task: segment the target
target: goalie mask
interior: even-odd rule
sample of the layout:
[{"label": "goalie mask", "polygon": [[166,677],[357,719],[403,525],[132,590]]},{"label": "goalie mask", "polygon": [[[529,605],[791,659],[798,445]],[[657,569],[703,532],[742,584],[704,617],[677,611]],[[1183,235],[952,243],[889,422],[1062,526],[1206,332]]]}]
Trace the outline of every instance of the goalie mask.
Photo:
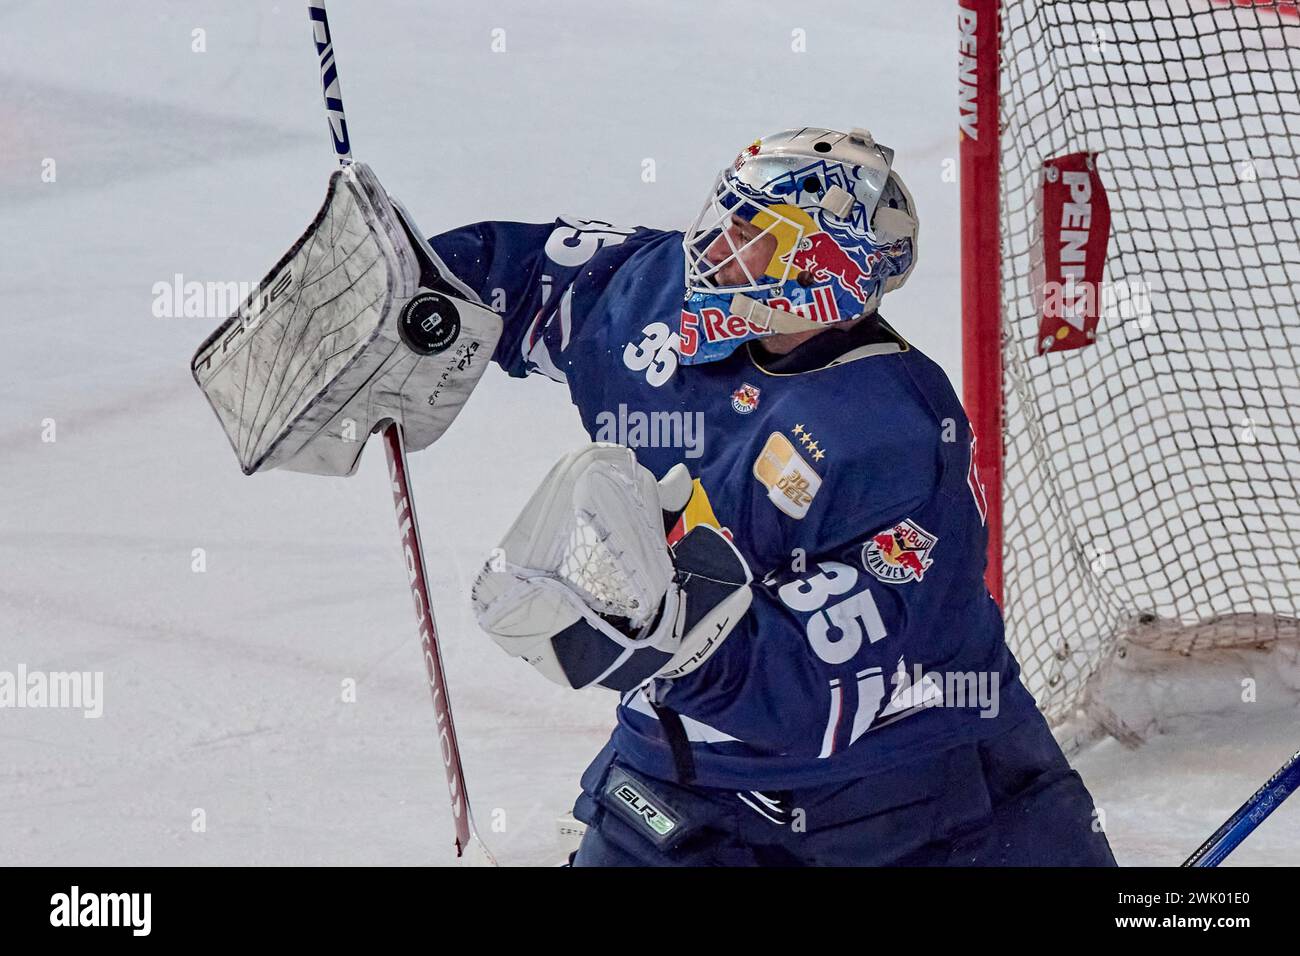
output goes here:
[{"label": "goalie mask", "polygon": [[904,284],[915,262],[918,225],[910,193],[892,168],[893,150],[876,144],[865,129],[845,134],[816,127],[785,131],[754,141],[718,176],[711,198],[684,237],[686,292],[680,328],[680,359],[688,365],[723,359],[745,341],[774,333],[800,331],[873,313],[884,293]]}]

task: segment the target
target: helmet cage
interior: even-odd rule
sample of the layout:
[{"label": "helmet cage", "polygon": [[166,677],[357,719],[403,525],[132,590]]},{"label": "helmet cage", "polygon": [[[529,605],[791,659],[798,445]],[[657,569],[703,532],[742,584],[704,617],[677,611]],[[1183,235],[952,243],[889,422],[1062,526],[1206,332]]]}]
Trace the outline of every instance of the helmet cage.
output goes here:
[{"label": "helmet cage", "polygon": [[[781,258],[810,231],[807,224],[774,208],[781,201],[752,192],[728,169],[719,173],[709,200],[686,232],[683,241],[685,253],[687,295],[762,292],[781,288],[792,275],[792,266]],[[759,269],[751,268],[744,254],[769,235],[777,239],[777,252]],[[723,284],[718,281],[718,274],[732,263],[738,265],[745,279],[741,283]],[[759,230],[750,238],[740,243],[733,227],[733,217],[739,217]],[[709,259],[708,254],[720,237],[724,243],[725,255],[716,262]],[[760,227],[754,221],[761,215],[764,222]]]}]

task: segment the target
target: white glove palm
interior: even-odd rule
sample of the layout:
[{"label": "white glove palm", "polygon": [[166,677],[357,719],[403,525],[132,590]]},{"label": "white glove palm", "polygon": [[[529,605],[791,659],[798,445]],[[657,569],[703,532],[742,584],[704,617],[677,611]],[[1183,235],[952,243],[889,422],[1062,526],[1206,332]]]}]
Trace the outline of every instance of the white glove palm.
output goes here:
[{"label": "white glove palm", "polygon": [[[474,583],[472,599],[480,624],[507,652],[524,658],[557,683],[577,688],[596,683],[616,689],[632,688],[652,676],[681,676],[698,666],[712,653],[748,607],[750,574],[738,552],[719,534],[702,549],[698,535],[689,550],[706,559],[708,579],[700,577],[700,568],[677,566],[665,540],[664,515],[680,513],[691,495],[692,481],[683,465],[672,469],[660,484],[622,445],[593,444],[565,456],[550,472]],[[692,580],[701,586],[692,599]]]}]

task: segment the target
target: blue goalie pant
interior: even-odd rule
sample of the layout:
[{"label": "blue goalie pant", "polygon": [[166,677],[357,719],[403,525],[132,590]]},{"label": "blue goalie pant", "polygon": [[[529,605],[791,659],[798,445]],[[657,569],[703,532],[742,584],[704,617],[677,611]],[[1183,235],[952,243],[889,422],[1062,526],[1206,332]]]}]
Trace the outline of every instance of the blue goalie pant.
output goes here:
[{"label": "blue goalie pant", "polygon": [[1041,715],[1035,714],[992,738],[936,752],[882,772],[846,782],[785,791],[733,791],[686,786],[648,776],[626,765],[608,744],[584,774],[574,815],[589,827],[572,861],[574,866],[946,866],[1116,866],[1107,840],[1095,818],[1093,801],[1078,774],[1070,767]]}]

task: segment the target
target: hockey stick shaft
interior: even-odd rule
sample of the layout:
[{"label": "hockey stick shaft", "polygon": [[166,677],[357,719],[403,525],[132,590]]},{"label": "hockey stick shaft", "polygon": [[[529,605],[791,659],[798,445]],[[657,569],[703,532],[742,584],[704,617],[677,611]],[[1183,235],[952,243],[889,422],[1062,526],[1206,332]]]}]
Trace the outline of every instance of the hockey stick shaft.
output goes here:
[{"label": "hockey stick shaft", "polygon": [[[438,635],[428,588],[424,554],[410,486],[403,434],[399,423],[390,422],[383,428],[383,441],[387,455],[390,484],[401,537],[409,584],[415,608],[439,737],[439,749],[445,772],[455,827],[457,856],[463,860],[491,865],[495,862],[475,832],[465,789],[463,767],[445,680]],[[353,162],[331,36],[324,0],[309,0],[308,6],[321,73],[321,86],[335,154],[341,166]]]},{"label": "hockey stick shaft", "polygon": [[472,842],[477,842],[472,825],[467,796],[464,789],[463,767],[444,675],[444,668],[427,583],[426,568],[420,534],[409,483],[406,455],[401,429],[397,424],[391,423],[383,430],[383,440],[387,453],[391,490],[400,530],[409,584],[416,612],[424,658],[435,711],[440,751],[446,777],[456,833],[457,855],[463,857]]},{"label": "hockey stick shaft", "polygon": [[1186,867],[1215,867],[1271,814],[1300,784],[1300,751],[1296,751],[1291,758],[1200,846],[1182,865]]},{"label": "hockey stick shaft", "polygon": [[341,91],[324,0],[310,0],[308,6],[309,16],[312,22],[314,40],[320,65],[320,80],[333,146],[340,165],[348,165],[352,160],[350,143],[341,95]]}]

